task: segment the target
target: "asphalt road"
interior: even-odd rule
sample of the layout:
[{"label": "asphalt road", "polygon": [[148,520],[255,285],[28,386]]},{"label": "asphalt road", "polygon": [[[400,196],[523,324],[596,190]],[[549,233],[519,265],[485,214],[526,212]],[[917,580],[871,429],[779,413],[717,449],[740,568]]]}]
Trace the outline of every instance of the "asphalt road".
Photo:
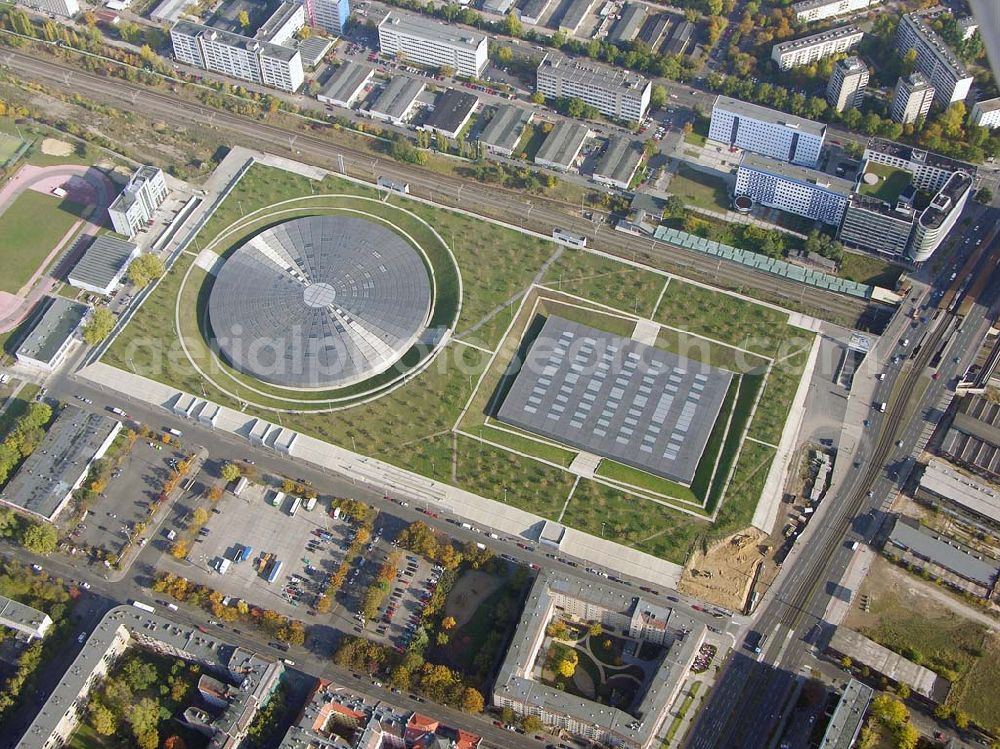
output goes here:
[{"label": "asphalt road", "polygon": [[709,258],[698,252],[614,231],[606,222],[597,223],[583,218],[582,211],[573,205],[536,195],[523,199],[523,194],[447,175],[432,173],[420,167],[396,162],[386,157],[373,159],[370,154],[308,133],[290,131],[265,122],[184,102],[180,107],[177,97],[118,79],[89,74],[60,61],[47,60],[12,50],[0,56],[0,61],[16,69],[19,77],[37,80],[67,92],[87,91],[90,97],[99,97],[130,109],[140,106],[146,117],[180,125],[224,129],[242,144],[274,153],[288,148],[296,158],[337,169],[342,156],[348,173],[372,180],[379,175],[409,183],[413,195],[486,215],[547,235],[557,226],[586,236],[603,250],[627,258],[652,263],[667,270],[702,281],[735,289],[756,287],[775,303],[804,308],[820,317],[836,316],[856,321],[870,306],[864,301],[810,287],[734,263]]},{"label": "asphalt road", "polygon": [[[889,501],[907,479],[914,464],[911,455],[931,409],[935,408],[955,375],[965,372],[991,321],[988,314],[995,305],[1000,284],[995,262],[983,261],[979,270],[993,276],[985,291],[962,322],[944,310],[935,318],[933,308],[926,315],[928,322],[906,330],[912,346],[924,340],[919,354],[911,361],[912,348],[895,344],[901,364],[888,367],[873,400],[890,401],[885,415],[872,408],[869,426],[854,455],[856,480],[845,482],[834,497],[826,497],[826,513],[791,569],[780,582],[775,594],[757,614],[752,631],[768,636],[759,659],[748,646],[733,655],[693,730],[687,745],[699,749],[744,747],[754,749],[773,739],[789,716],[789,701],[798,676],[812,654],[821,652],[829,634],[822,618],[851,557],[850,540],[873,543],[883,526]],[[931,380],[926,366],[944,341],[948,341],[938,380]],[[936,282],[941,291],[950,284],[947,268]],[[970,223],[964,234],[975,239],[983,235]],[[915,386],[923,377],[929,383],[924,391]]]}]

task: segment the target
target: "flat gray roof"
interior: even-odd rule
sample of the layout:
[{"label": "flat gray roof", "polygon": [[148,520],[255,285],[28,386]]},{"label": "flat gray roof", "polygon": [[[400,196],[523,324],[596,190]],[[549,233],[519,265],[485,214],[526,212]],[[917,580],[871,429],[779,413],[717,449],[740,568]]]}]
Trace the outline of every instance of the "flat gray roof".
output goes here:
[{"label": "flat gray roof", "polygon": [[440,93],[435,100],[433,110],[427,120],[426,126],[447,132],[454,132],[460,129],[470,116],[478,104],[478,98],[470,93],[452,88]]},{"label": "flat gray roof", "polygon": [[58,683],[17,745],[17,749],[36,749],[50,736],[112,645],[125,633],[136,646],[147,640],[184,659],[200,663],[232,687],[229,691],[233,700],[213,725],[217,728],[209,747],[226,747],[227,730],[237,726],[243,727],[256,712],[257,699],[263,691],[273,689],[283,670],[282,664],[219,639],[216,632],[204,633],[189,625],[180,624],[155,613],[150,613],[131,606],[121,605],[109,610],[90,634],[78,656],[62,675]]},{"label": "flat gray roof", "polygon": [[88,306],[62,297],[46,297],[49,301],[46,309],[18,349],[18,354],[43,362],[50,362],[70,336],[72,336],[88,313]]},{"label": "flat gray roof", "polygon": [[298,11],[301,6],[299,3],[288,2],[287,0],[280,4],[274,12],[264,22],[259,28],[255,34],[255,38],[270,42],[276,32],[290,20]]},{"label": "flat gray roof", "polygon": [[842,194],[846,197],[854,191],[855,182],[828,173],[796,165],[746,151],[741,160],[740,166],[777,175],[801,182],[813,184],[834,192]]},{"label": "flat gray roof", "polygon": [[936,533],[905,517],[898,517],[889,536],[890,543],[907,550],[964,578],[988,588],[991,587],[998,573],[997,561],[988,558],[968,548],[949,538]]},{"label": "flat gray roof", "polygon": [[590,133],[589,129],[585,126],[568,120],[564,120],[555,125],[546,137],[535,156],[535,161],[543,161],[570,168]]},{"label": "flat gray roof", "polygon": [[105,234],[98,237],[86,250],[83,255],[68,275],[71,282],[78,281],[99,288],[106,288],[119,278],[138,249],[138,244]]},{"label": "flat gray roof", "polygon": [[1000,97],[994,98],[977,102],[973,105],[979,111],[985,113],[1000,110]]},{"label": "flat gray roof", "polygon": [[565,444],[686,484],[691,482],[732,380],[732,373],[556,316],[549,316],[533,343],[498,413],[499,420]]},{"label": "flat gray roof", "polygon": [[594,175],[609,178],[622,183],[628,184],[638,168],[642,155],[642,150],[632,139],[620,135],[609,138],[609,144],[594,170]]},{"label": "flat gray roof", "polygon": [[608,36],[608,40],[615,43],[631,41],[638,33],[646,20],[647,12],[646,8],[643,4],[636,2],[628,2],[625,7],[619,19]]},{"label": "flat gray roof", "polygon": [[874,693],[873,689],[867,685],[851,677],[827,726],[819,749],[851,749],[858,735],[865,716],[866,711]]},{"label": "flat gray roof", "polygon": [[0,594],[0,625],[6,626],[17,629],[22,628],[32,629],[37,631],[43,628],[47,619],[50,624],[52,622],[44,612]]},{"label": "flat gray roof", "polygon": [[633,72],[608,66],[599,66],[560,56],[547,55],[537,67],[538,74],[551,74],[559,76],[563,80],[571,81],[605,90],[628,89],[641,91],[651,84],[647,78]]},{"label": "flat gray roof", "polygon": [[813,135],[817,137],[823,137],[827,126],[818,122],[782,112],[755,104],[719,95],[712,108],[729,112],[741,117],[745,117],[768,123],[790,127]]},{"label": "flat gray roof", "polygon": [[575,32],[580,24],[589,12],[595,1],[596,0],[571,0],[559,21],[559,26],[569,28]]},{"label": "flat gray roof", "polygon": [[396,119],[401,118],[412,105],[415,100],[425,88],[425,84],[421,81],[404,76],[394,76],[385,86],[370,106],[368,111],[378,113]]},{"label": "flat gray roof", "polygon": [[56,410],[56,416],[41,443],[22,464],[17,472],[0,493],[0,500],[50,520],[68,494],[84,474],[97,451],[122,426],[119,421],[98,413],[91,413],[71,405]]},{"label": "flat gray roof", "polygon": [[855,631],[839,625],[830,639],[829,648],[838,653],[851,657],[854,662],[867,666],[897,683],[906,683],[912,691],[938,703],[943,703],[950,689],[950,683],[933,672],[899,655]]},{"label": "flat gray roof", "polygon": [[965,474],[939,458],[932,458],[920,479],[920,489],[930,492],[944,499],[966,508],[979,515],[1000,522],[1000,492],[993,488]]},{"label": "flat gray roof", "polygon": [[848,24],[804,37],[785,41],[774,45],[779,54],[798,49],[811,47],[825,42],[862,34],[860,28],[853,24]]},{"label": "flat gray roof", "polygon": [[303,63],[313,68],[321,62],[323,57],[333,44],[332,40],[321,37],[310,37],[297,42],[297,49],[299,50]]},{"label": "flat gray roof", "polygon": [[511,104],[503,104],[497,108],[495,114],[479,135],[479,140],[487,145],[512,151],[516,146],[520,137],[532,114],[530,110]]},{"label": "flat gray roof", "polygon": [[264,54],[269,57],[286,61],[291,61],[299,52],[295,49],[248,37],[221,29],[180,19],[171,29],[171,33],[175,31],[191,36],[198,36],[202,35],[229,46],[250,50],[257,48]]},{"label": "flat gray roof", "polygon": [[482,33],[432,20],[419,16],[390,11],[378,26],[393,26],[397,32],[419,37],[429,41],[465,47],[474,51],[487,37]]},{"label": "flat gray roof", "polygon": [[347,102],[374,74],[374,69],[361,64],[347,61],[340,65],[324,85],[318,96],[341,102]]}]

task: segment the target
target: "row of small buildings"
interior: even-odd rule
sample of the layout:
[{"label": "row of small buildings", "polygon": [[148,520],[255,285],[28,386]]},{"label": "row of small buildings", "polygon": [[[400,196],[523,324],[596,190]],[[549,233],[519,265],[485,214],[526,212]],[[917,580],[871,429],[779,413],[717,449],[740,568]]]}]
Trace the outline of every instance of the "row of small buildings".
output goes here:
[{"label": "row of small buildings", "polygon": [[[866,146],[856,181],[817,170],[826,132],[826,125],[720,95],[713,108],[708,138],[746,151],[737,170],[735,196],[744,196],[757,203],[838,227],[841,241],[853,247],[922,264],[934,253],[958,219],[972,191],[977,172],[974,166],[908,146],[873,137]],[[896,195],[885,189],[890,183],[907,185]],[[930,195],[929,204],[918,208],[918,192]]]}]

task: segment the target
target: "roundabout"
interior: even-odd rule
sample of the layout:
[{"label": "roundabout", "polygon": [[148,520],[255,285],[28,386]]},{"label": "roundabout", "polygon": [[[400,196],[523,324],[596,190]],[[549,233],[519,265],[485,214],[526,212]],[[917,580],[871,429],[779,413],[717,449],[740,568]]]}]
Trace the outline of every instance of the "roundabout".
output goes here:
[{"label": "roundabout", "polygon": [[406,209],[357,195],[327,194],[288,199],[247,214],[219,231],[199,252],[214,258],[213,273],[191,263],[184,274],[175,302],[174,323],[184,358],[194,375],[240,403],[272,411],[295,413],[335,411],[364,403],[395,390],[425,369],[449,339],[461,308],[461,277],[451,250],[430,224]]}]

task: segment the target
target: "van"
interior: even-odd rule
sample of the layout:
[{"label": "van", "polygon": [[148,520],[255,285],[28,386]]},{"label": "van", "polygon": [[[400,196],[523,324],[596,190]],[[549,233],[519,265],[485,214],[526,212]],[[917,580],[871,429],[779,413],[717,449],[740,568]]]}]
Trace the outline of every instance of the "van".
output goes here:
[{"label": "van", "polygon": [[182,431],[179,430],[174,428],[168,428],[167,431],[170,434],[176,437],[182,437],[183,435]]},{"label": "van", "polygon": [[850,550],[855,551],[858,549],[859,545],[858,541],[852,541],[850,545]]},{"label": "van", "polygon": [[170,603],[166,605],[168,606],[167,607],[170,611],[174,611],[174,612],[178,611],[178,607],[176,604]]},{"label": "van", "polygon": [[883,413],[885,412],[887,407],[887,403],[886,402],[882,402],[878,404],[878,410]]}]

